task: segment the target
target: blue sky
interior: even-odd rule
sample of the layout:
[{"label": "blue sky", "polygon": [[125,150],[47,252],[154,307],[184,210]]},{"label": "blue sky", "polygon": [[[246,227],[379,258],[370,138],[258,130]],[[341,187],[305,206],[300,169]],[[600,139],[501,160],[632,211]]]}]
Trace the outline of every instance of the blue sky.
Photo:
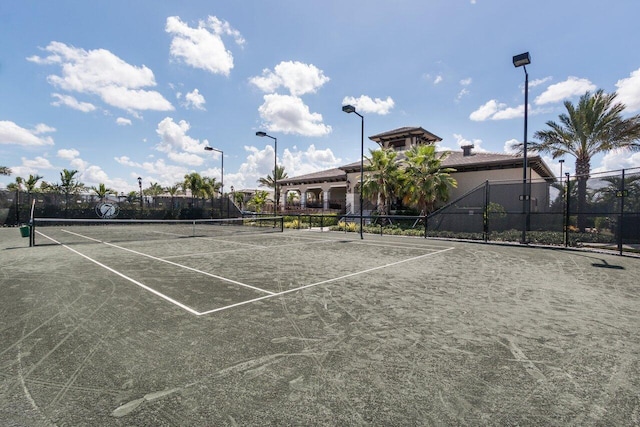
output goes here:
[{"label": "blue sky", "polygon": [[[512,65],[512,55],[530,51],[529,138],[564,111],[563,100],[575,101],[587,90],[617,91],[629,114],[640,113],[640,57],[638,53],[640,2],[634,0],[593,1],[589,0],[439,0],[207,1],[113,0],[107,1],[28,0],[0,3],[0,165],[11,167],[15,175],[0,178],[0,188],[19,177],[37,173],[50,182],[58,182],[62,168],[78,170],[81,181],[91,187],[103,182],[120,193],[137,189],[137,177],[166,186],[181,181],[185,174],[194,171],[220,179],[221,160],[218,152],[204,151],[206,144],[224,152],[224,188],[257,188],[257,179],[273,171],[273,140],[254,136],[262,129],[278,139],[278,161],[291,177],[356,161],[360,156],[360,118],[341,112],[341,105],[351,102],[365,118],[365,150],[376,147],[366,136],[405,126],[420,126],[443,138],[442,148],[459,149],[461,144],[474,143],[477,150],[501,152],[523,137],[524,71]],[[640,167],[640,154],[620,152],[593,159],[593,170]],[[574,160],[567,157],[564,171],[573,171]],[[558,161],[549,159],[548,164],[558,173]]]}]

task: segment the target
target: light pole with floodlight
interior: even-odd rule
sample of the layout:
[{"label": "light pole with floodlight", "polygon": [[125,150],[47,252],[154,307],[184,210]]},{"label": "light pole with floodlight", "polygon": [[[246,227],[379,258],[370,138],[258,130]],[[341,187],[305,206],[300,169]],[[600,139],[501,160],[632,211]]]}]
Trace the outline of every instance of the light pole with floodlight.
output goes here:
[{"label": "light pole with floodlight", "polygon": [[[224,195],[224,153],[223,151],[209,146],[205,146],[204,149],[206,151],[213,151],[217,152],[221,154],[221,202],[220,211],[222,217],[222,202]],[[228,210],[227,208],[227,212],[228,214]]]},{"label": "light pole with floodlight", "polygon": [[141,216],[142,218],[143,216],[143,196],[142,183],[142,179],[143,178],[139,177],[136,179],[138,180],[140,195]]},{"label": "light pole with floodlight", "polygon": [[524,130],[523,153],[523,193],[521,197],[523,202],[524,223],[522,233],[522,243],[526,244],[526,233],[529,223],[529,218],[530,196],[527,190],[527,144],[528,108],[528,73],[525,66],[530,64],[531,60],[529,52],[526,52],[513,57],[513,65],[516,67],[523,67],[525,74],[525,89],[524,112]]},{"label": "light pole with floodlight", "polygon": [[364,167],[363,163],[364,155],[364,117],[356,111],[355,107],[351,105],[342,105],[342,111],[346,113],[354,113],[361,118],[361,159],[360,166],[361,170],[360,185],[359,193],[360,209],[360,236],[363,240],[363,195]]},{"label": "light pole with floodlight", "polygon": [[269,135],[265,132],[261,131],[257,131],[256,136],[262,137],[266,137],[270,138],[274,140],[274,173],[273,177],[274,185],[274,215],[277,216],[279,199],[278,195],[277,182],[277,138]]}]

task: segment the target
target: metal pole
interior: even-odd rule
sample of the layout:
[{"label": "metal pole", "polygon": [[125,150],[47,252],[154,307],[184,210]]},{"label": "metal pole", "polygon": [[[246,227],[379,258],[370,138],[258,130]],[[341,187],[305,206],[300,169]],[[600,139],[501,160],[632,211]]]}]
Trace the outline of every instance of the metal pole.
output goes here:
[{"label": "metal pole", "polygon": [[360,115],[361,119],[361,166],[360,189],[360,236],[363,240],[363,192],[364,170],[364,164],[363,160],[364,156],[364,117],[356,112],[356,114]]},{"label": "metal pole", "polygon": [[279,202],[277,182],[277,138],[273,138],[274,140],[274,177],[273,175],[274,183],[274,198],[275,202],[274,209],[274,215],[277,216],[278,212],[278,202]]},{"label": "metal pole", "polygon": [[525,90],[524,113],[524,129],[523,152],[523,209],[524,219],[521,244],[526,244],[527,240],[526,233],[529,222],[529,215],[530,197],[527,190],[527,145],[528,111],[528,73],[524,64],[523,67],[525,74]]},{"label": "metal pole", "polygon": [[626,170],[622,169],[622,176],[620,188],[620,211],[618,232],[619,236],[618,237],[618,246],[619,254],[622,255],[623,253],[623,234],[624,230],[623,223],[624,208],[625,192],[625,171]]},{"label": "metal pole", "polygon": [[565,207],[564,230],[564,246],[568,248],[569,242],[569,233],[570,215],[569,211],[570,191],[570,173],[565,173],[566,178],[565,201]]}]

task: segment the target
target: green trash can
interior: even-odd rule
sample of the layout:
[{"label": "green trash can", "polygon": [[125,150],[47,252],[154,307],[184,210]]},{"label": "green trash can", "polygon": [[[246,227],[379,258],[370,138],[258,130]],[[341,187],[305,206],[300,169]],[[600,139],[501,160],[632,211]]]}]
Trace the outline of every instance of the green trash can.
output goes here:
[{"label": "green trash can", "polygon": [[19,227],[20,231],[22,237],[25,238],[30,236],[30,226],[26,225],[25,225]]}]

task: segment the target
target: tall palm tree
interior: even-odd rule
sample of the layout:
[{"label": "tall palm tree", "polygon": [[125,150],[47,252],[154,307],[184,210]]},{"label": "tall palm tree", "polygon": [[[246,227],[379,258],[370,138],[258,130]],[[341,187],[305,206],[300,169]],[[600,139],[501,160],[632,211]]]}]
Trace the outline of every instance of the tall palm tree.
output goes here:
[{"label": "tall palm tree", "polygon": [[65,218],[68,212],[69,198],[71,194],[76,194],[84,188],[84,184],[79,181],[76,177],[79,171],[75,170],[71,170],[63,169],[60,173],[61,182],[58,187],[60,191],[64,194],[65,198]]},{"label": "tall palm tree", "polygon": [[560,124],[550,120],[546,124],[548,129],[536,132],[533,136],[541,142],[531,142],[528,147],[532,151],[551,154],[554,159],[568,154],[576,158],[575,168],[578,185],[578,204],[577,208],[578,222],[578,228],[583,232],[586,226],[586,212],[587,181],[590,174],[591,160],[594,155],[608,152],[615,149],[629,149],[635,151],[640,150],[640,114],[625,119],[621,118],[625,107],[623,103],[614,103],[617,93],[607,94],[601,89],[592,94],[588,91],[581,96],[576,107],[569,101],[563,102],[567,112],[559,115]]},{"label": "tall palm tree", "polygon": [[0,175],[11,175],[12,172],[10,168],[5,166],[0,166]]},{"label": "tall palm tree", "polygon": [[23,181],[25,185],[28,194],[29,200],[29,204],[31,204],[32,193],[37,190],[36,187],[38,181],[43,178],[42,176],[35,174],[37,175],[30,174],[28,179],[24,180]]},{"label": "tall palm tree", "polygon": [[176,195],[179,194],[181,186],[178,182],[172,186],[165,187],[164,191],[168,193],[171,197],[171,210],[173,213],[174,205],[174,200]]},{"label": "tall palm tree", "polygon": [[210,177],[203,177],[203,183],[202,190],[210,200],[211,202],[212,217],[213,216],[214,200],[219,193],[221,187],[221,183],[216,182],[216,178]]},{"label": "tall palm tree", "polygon": [[[280,199],[280,185],[278,184],[278,188],[275,188],[275,182],[278,183],[283,180],[289,177],[285,170],[284,166],[276,166],[274,170],[271,175],[269,175],[265,178],[259,178],[258,183],[269,188],[274,188],[274,194],[274,203],[277,204]],[[275,181],[274,180],[273,176],[275,176]]]},{"label": "tall palm tree", "polygon": [[442,167],[442,162],[449,154],[449,152],[437,153],[434,145],[418,145],[406,152],[406,163],[404,171],[404,201],[416,205],[425,214],[433,210],[434,206],[437,201],[447,201],[449,196],[449,188],[457,188],[457,181],[450,175],[455,169]]},{"label": "tall palm tree", "polygon": [[381,149],[377,150],[370,150],[371,157],[366,157],[369,163],[367,170],[369,172],[365,177],[362,190],[364,196],[369,197],[377,197],[381,208],[379,210],[382,215],[388,215],[389,211],[389,201],[397,194],[400,184],[401,173],[397,159],[397,152],[392,149]]},{"label": "tall palm tree", "polygon": [[112,189],[107,187],[104,183],[100,183],[97,188],[94,185],[91,189],[97,196],[100,200],[102,200],[109,194],[117,194],[117,192],[116,191]]},{"label": "tall palm tree", "polygon": [[148,195],[152,197],[154,202],[154,207],[156,207],[157,203],[157,197],[164,193],[164,188],[156,182],[151,182],[150,186],[144,190],[144,194]]},{"label": "tall palm tree", "polygon": [[194,207],[196,204],[196,200],[203,195],[203,190],[202,192],[204,182],[202,177],[198,172],[193,172],[184,176],[184,180],[182,185],[184,190],[189,190],[191,193],[192,202]]}]

